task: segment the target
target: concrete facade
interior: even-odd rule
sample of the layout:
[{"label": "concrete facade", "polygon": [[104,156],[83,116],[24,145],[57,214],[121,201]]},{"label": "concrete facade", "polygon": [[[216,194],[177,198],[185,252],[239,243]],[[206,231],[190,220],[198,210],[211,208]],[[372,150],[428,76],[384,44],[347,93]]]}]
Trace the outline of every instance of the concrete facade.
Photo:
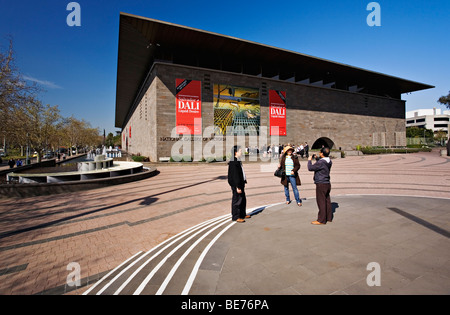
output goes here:
[{"label": "concrete facade", "polygon": [[[229,84],[260,88],[261,126],[265,126],[269,129],[269,89],[286,91],[287,105],[287,116],[286,120],[287,136],[279,136],[279,143],[299,144],[306,141],[311,147],[316,140],[322,138],[332,144],[334,149],[353,150],[358,146],[402,146],[406,145],[404,116],[406,103],[402,100],[303,84],[268,78],[166,63],[154,63],[134,107],[130,111],[122,135],[123,148],[132,154],[138,154],[149,157],[151,161],[157,161],[162,157],[170,157],[172,147],[179,139],[170,132],[176,127],[176,117],[175,82],[176,78],[202,81],[202,130],[214,125],[213,84]],[[192,140],[192,155],[197,157],[214,135],[203,133],[202,147],[195,148]],[[223,143],[223,151],[226,156],[226,136],[215,144]],[[258,145],[262,145],[264,141],[260,137]],[[265,143],[271,144],[270,135]],[[245,146],[250,141],[247,136]]]},{"label": "concrete facade", "polygon": [[421,128],[430,129],[435,133],[441,130],[448,134],[450,122],[450,111],[443,111],[443,112],[439,109],[434,108],[432,109],[422,109],[410,111],[406,112],[406,127],[417,127]]}]

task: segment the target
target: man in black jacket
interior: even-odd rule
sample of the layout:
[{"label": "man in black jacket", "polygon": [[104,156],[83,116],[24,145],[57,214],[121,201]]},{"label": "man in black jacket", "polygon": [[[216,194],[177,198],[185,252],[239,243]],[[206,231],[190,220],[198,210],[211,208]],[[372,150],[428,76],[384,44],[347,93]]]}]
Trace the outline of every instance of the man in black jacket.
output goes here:
[{"label": "man in black jacket", "polygon": [[228,164],[228,182],[231,187],[232,191],[232,207],[231,205],[232,220],[240,223],[245,222],[244,218],[250,218],[250,216],[246,214],[246,197],[244,189],[247,182],[244,170],[240,159],[242,152],[240,146],[234,146],[231,151],[231,158]]}]

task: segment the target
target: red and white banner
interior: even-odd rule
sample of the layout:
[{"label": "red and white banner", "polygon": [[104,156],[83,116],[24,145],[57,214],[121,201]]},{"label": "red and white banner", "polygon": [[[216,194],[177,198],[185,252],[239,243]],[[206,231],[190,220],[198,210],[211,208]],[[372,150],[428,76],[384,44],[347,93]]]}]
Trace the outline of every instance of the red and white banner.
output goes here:
[{"label": "red and white banner", "polygon": [[270,122],[270,135],[286,136],[286,92],[284,91],[270,90],[269,93]]},{"label": "red and white banner", "polygon": [[[201,81],[181,79],[176,79],[176,120],[177,134],[190,135],[202,135],[201,110]],[[198,123],[194,125],[194,121]]]}]

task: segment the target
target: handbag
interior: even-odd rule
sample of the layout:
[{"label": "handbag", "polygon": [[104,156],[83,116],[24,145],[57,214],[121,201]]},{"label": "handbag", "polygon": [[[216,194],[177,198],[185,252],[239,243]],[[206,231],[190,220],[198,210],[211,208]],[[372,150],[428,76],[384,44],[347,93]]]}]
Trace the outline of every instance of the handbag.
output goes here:
[{"label": "handbag", "polygon": [[285,172],[281,167],[279,168],[274,172],[274,176],[278,177],[282,178],[281,177],[285,176]]}]

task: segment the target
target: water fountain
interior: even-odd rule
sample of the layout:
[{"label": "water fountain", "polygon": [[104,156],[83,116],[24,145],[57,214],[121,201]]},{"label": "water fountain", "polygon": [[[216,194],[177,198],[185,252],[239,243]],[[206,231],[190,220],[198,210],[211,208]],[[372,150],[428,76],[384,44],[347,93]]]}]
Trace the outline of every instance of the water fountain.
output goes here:
[{"label": "water fountain", "polygon": [[111,157],[107,157],[106,147],[102,149],[104,154],[89,154],[80,159],[64,161],[41,167],[18,170],[7,174],[7,180],[8,184],[0,185],[0,191],[6,195],[25,196],[58,193],[68,191],[74,191],[110,185],[119,184],[146,178],[153,176],[157,173],[156,169],[144,167],[142,163],[126,161],[116,161]]}]

